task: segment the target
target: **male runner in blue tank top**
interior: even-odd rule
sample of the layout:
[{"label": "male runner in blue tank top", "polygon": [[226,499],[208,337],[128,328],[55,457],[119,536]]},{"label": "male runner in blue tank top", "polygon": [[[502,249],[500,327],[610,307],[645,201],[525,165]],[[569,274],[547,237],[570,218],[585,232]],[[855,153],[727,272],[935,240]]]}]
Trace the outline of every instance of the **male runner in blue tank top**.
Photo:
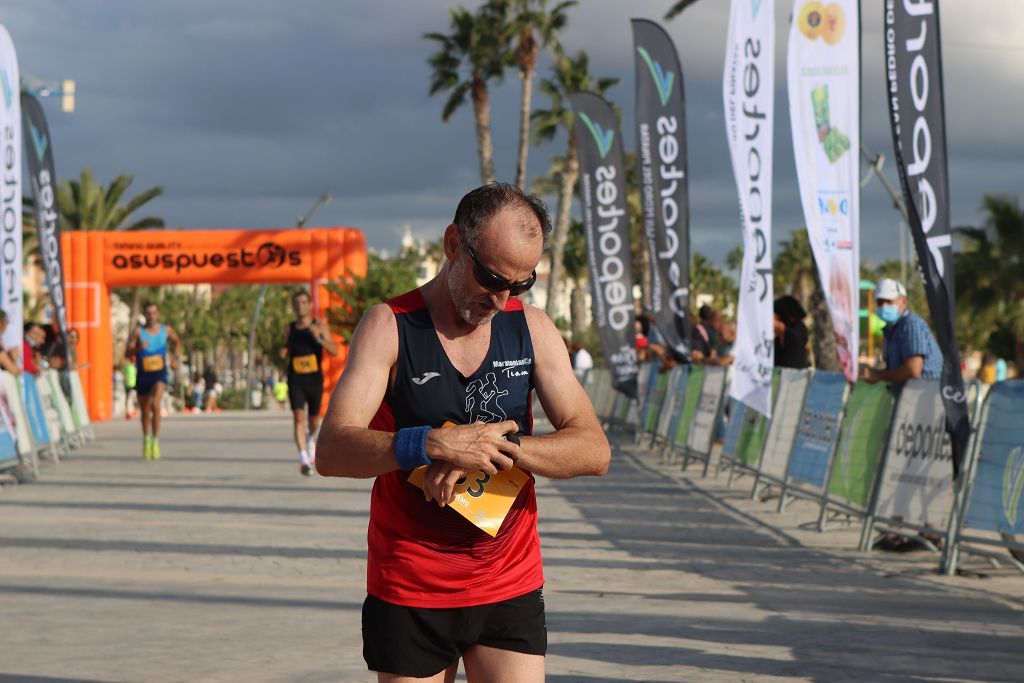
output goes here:
[{"label": "male runner in blue tank top", "polygon": [[[492,183],[466,194],[444,234],[445,263],[438,275],[423,287],[368,310],[354,332],[345,370],[332,394],[316,449],[316,469],[324,476],[376,478],[371,496],[367,572],[368,594],[362,610],[363,657],[381,682],[454,681],[461,658],[470,683],[538,683],[544,680],[546,637],[534,474],[555,479],[606,473],[611,451],[588,398],[573,373],[562,338],[552,321],[541,311],[515,298],[533,285],[551,221],[541,201],[511,185]],[[511,507],[492,533],[477,527],[447,503],[481,500],[491,480],[519,477]],[[532,399],[535,390],[555,433],[532,437]],[[411,470],[426,464],[421,490],[408,481]],[[496,476],[515,465],[519,471]]]},{"label": "male runner in blue tank top", "polygon": [[159,322],[159,309],[155,303],[145,302],[143,309],[146,323],[141,329],[133,326],[125,353],[126,357],[135,357],[137,366],[136,389],[143,433],[143,457],[148,460],[160,459],[159,437],[161,417],[161,403],[168,379],[168,340],[174,344],[174,351],[170,358],[170,369],[177,369],[180,361],[181,341],[173,329]]}]

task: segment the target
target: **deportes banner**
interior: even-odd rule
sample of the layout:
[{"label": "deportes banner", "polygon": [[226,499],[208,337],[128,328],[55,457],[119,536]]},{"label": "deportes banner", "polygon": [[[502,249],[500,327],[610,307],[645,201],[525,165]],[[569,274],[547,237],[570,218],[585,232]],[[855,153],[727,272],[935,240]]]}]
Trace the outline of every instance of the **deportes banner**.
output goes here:
[{"label": "deportes banner", "polygon": [[815,0],[796,0],[790,30],[787,64],[788,90],[794,151],[802,205],[812,250],[835,330],[837,350],[844,375],[852,383],[857,377],[859,318],[859,181],[860,177],[859,98],[859,22],[858,3],[854,0],[840,0],[826,4]]},{"label": "deportes banner", "polygon": [[649,20],[633,19],[632,26],[635,49],[637,142],[640,189],[646,239],[651,263],[651,299],[656,326],[673,349],[688,357],[690,352],[689,287],[689,219],[685,107],[682,74],[676,50],[671,39],[661,26]]},{"label": "deportes banner", "polygon": [[2,234],[0,240],[0,307],[8,316],[8,326],[2,338],[3,347],[21,349],[23,334],[22,248],[21,131],[20,83],[17,57],[11,37],[4,26],[0,24],[0,171],[2,178],[0,185],[0,211],[2,215]]},{"label": "deportes banner", "polygon": [[955,291],[950,216],[940,39],[937,1],[922,0],[912,3],[887,0],[885,6],[886,77],[888,86],[890,119],[896,159],[911,231],[924,279],[925,289],[938,342],[943,354],[942,397],[947,417],[947,426],[952,440],[954,477],[960,472],[970,428],[955,327]]},{"label": "deportes banner", "polygon": [[949,469],[952,456],[949,437],[945,428],[945,420],[939,385],[935,380],[912,379],[908,381],[901,391],[888,439],[882,474],[879,478],[879,489],[875,512],[878,516],[891,518],[899,517],[910,523],[929,524],[938,528],[945,528],[952,505],[952,490]]},{"label": "deportes banner", "polygon": [[570,95],[570,102],[575,114],[575,131],[579,146],[580,168],[580,193],[583,221],[586,238],[594,318],[607,362],[612,371],[614,388],[633,398],[637,396],[637,358],[634,333],[634,301],[632,285],[630,231],[622,141],[615,115],[610,105],[595,93],[583,92]]},{"label": "deportes banner", "polygon": [[67,342],[67,308],[64,283],[62,250],[55,190],[56,178],[51,141],[45,115],[37,99],[29,94],[22,94],[21,102],[29,171],[35,206],[36,229],[42,255],[45,274],[55,317],[67,357],[70,352]]},{"label": "deportes banner", "polygon": [[764,0],[752,3],[747,0],[732,0],[723,85],[723,96],[727,135],[739,197],[743,236],[743,255],[733,378],[729,395],[767,416],[771,416],[771,380],[774,361],[773,304],[774,299],[771,246],[772,190],[774,111],[774,0]]}]

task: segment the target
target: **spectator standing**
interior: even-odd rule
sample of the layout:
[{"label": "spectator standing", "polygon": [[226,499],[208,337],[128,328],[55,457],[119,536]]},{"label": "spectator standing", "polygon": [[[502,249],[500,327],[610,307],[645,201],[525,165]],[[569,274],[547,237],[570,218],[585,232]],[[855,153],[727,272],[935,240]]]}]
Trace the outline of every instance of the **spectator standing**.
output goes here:
[{"label": "spectator standing", "polygon": [[921,317],[910,310],[907,304],[906,290],[900,282],[886,278],[878,283],[875,293],[878,315],[886,324],[884,331],[884,357],[886,369],[882,370],[866,367],[862,369],[862,379],[869,382],[889,381],[892,393],[898,394],[907,380],[915,378],[938,379],[941,374],[943,362],[939,347],[928,325]]}]

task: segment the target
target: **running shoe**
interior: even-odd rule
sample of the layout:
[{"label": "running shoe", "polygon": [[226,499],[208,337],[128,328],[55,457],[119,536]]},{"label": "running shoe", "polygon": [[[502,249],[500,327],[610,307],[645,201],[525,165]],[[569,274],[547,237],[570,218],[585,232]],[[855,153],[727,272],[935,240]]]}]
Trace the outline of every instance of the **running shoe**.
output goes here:
[{"label": "running shoe", "polygon": [[154,461],[160,459],[160,452],[158,440],[156,437],[153,437],[151,443],[151,457]]},{"label": "running shoe", "polygon": [[304,462],[300,464],[300,473],[305,476],[309,476],[311,472],[311,468],[310,463]]},{"label": "running shoe", "polygon": [[144,435],[143,446],[143,456],[146,461],[152,459],[152,444],[151,439],[149,435]]}]

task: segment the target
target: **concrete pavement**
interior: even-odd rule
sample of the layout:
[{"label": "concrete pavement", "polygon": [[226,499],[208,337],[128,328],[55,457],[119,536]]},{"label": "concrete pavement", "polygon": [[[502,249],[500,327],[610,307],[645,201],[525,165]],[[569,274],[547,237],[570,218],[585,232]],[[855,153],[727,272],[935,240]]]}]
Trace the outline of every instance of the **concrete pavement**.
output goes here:
[{"label": "concrete pavement", "polygon": [[[96,426],[97,439],[57,467],[47,466],[38,482],[0,491],[0,681],[374,681],[361,660],[359,612],[365,589],[365,538],[370,482],[300,477],[290,441],[290,418],[267,412],[254,417],[226,414],[173,417],[166,422],[161,462],[143,462],[137,423],[117,422]],[[550,638],[548,681],[1024,681],[1024,578],[1002,571],[949,579],[933,576],[934,556],[857,554],[854,530],[821,535],[799,529],[813,514],[799,502],[779,516],[773,506],[749,500],[747,484],[726,488],[724,478],[701,480],[660,464],[653,455],[618,447],[606,478],[538,482],[547,583],[545,590]]]}]

